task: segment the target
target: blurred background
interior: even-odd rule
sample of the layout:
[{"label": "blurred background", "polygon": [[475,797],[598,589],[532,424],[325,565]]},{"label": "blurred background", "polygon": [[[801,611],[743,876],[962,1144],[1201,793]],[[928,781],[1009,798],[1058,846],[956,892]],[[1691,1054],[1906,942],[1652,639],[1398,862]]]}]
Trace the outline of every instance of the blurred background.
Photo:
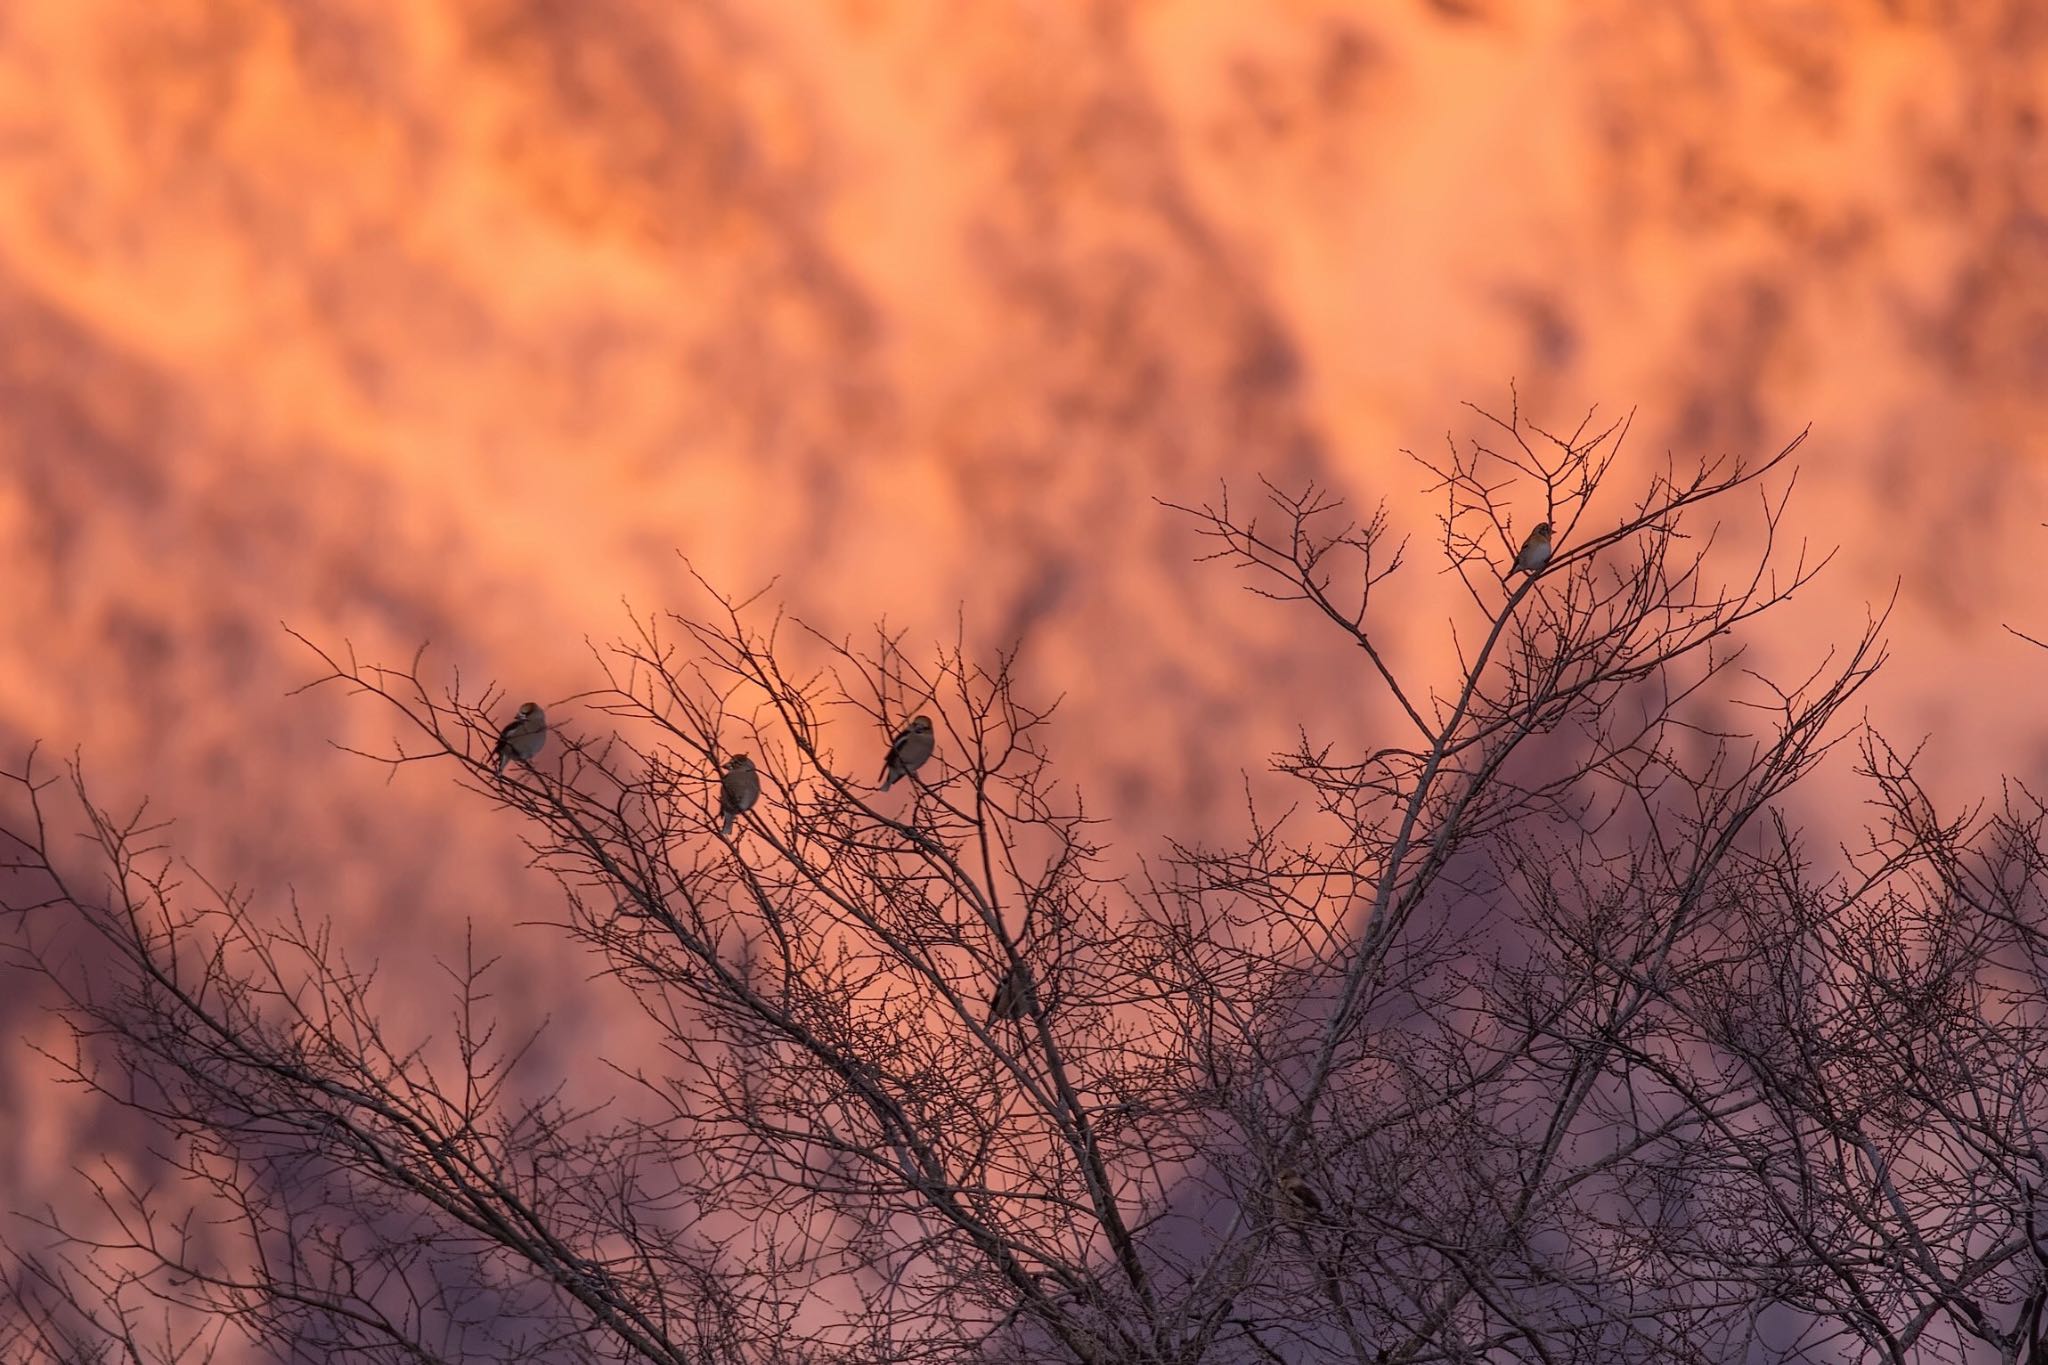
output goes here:
[{"label": "blurred background", "polygon": [[[0,625],[0,758],[81,756],[101,806],[150,801],[193,866],[281,910],[292,896],[401,981],[433,982],[472,919],[500,953],[504,1008],[553,1025],[528,1069],[550,1080],[586,1049],[604,997],[551,929],[558,889],[524,866],[517,824],[424,765],[390,773],[329,746],[387,739],[386,715],[333,691],[287,696],[321,670],[282,627],[399,667],[426,641],[425,675],[552,702],[598,683],[591,652],[642,612],[702,606],[681,557],[726,591],[768,595],[831,634],[867,634],[879,617],[919,641],[1022,648],[1027,691],[1063,697],[1057,752],[1124,856],[1242,829],[1242,784],[1297,732],[1369,737],[1384,715],[1356,655],[1301,612],[1256,600],[1160,502],[1320,480],[1415,539],[1381,629],[1401,665],[1446,685],[1455,580],[1441,574],[1423,455],[1482,430],[1465,401],[1563,427],[1634,410],[1623,489],[1666,459],[1769,454],[1810,423],[1788,530],[1838,557],[1821,580],[1757,633],[1757,667],[1801,677],[1895,591],[1892,663],[1865,703],[1950,805],[2048,774],[2042,655],[2003,627],[2047,635],[2048,10],[2031,0],[1479,0],[685,4],[664,0],[191,0],[159,7],[76,0],[0,8],[0,551],[12,592]],[[39,1203],[82,1155],[131,1147],[137,1134],[47,1083],[55,1029],[31,991],[0,992],[0,1205]],[[1839,762],[1815,820],[1853,825],[1859,793]],[[446,1026],[439,986],[392,1005],[422,1030]],[[846,741],[856,767],[878,762],[881,734]]]}]

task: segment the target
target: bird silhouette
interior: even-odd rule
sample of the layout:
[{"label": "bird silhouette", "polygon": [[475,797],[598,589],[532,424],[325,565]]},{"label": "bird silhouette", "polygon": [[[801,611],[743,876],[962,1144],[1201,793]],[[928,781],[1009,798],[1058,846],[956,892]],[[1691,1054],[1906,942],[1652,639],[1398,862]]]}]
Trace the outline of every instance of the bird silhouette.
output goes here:
[{"label": "bird silhouette", "polygon": [[932,722],[928,716],[920,714],[914,717],[894,738],[887,753],[882,771],[882,791],[888,791],[899,778],[910,776],[931,757],[935,744]]},{"label": "bird silhouette", "polygon": [[1518,571],[1534,575],[1542,570],[1551,558],[1552,550],[1552,528],[1549,522],[1542,522],[1535,527],[1525,541],[1510,569],[1510,573]]},{"label": "bird silhouette", "polygon": [[547,723],[543,709],[537,702],[527,701],[520,706],[512,719],[499,732],[493,752],[497,772],[502,775],[508,762],[514,758],[529,765],[545,745],[547,737]]},{"label": "bird silhouette", "polygon": [[742,754],[731,759],[721,776],[720,812],[723,817],[720,835],[730,835],[738,816],[753,808],[760,795],[760,783],[757,770],[749,756]]}]

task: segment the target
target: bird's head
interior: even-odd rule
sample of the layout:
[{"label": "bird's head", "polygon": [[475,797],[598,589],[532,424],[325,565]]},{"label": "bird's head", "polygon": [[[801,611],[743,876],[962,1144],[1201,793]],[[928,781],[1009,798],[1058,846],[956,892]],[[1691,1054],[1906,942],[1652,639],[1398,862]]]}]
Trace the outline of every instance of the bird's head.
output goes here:
[{"label": "bird's head", "polygon": [[725,769],[729,772],[743,771],[752,767],[752,762],[749,756],[745,754],[739,754],[732,758]]},{"label": "bird's head", "polygon": [[1546,541],[1550,539],[1552,532],[1551,524],[1547,521],[1536,524],[1531,536],[1532,540]]},{"label": "bird's head", "polygon": [[542,708],[538,703],[531,701],[520,704],[515,717],[521,721],[527,721],[539,718],[544,714]]},{"label": "bird's head", "polygon": [[926,715],[921,714],[912,718],[907,727],[909,731],[921,733],[930,733],[933,728],[932,720]]}]

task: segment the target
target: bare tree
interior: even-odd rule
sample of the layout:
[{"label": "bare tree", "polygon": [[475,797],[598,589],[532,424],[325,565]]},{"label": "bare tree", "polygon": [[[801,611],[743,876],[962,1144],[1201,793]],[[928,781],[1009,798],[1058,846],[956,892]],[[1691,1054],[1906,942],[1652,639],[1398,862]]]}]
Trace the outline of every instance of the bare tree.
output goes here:
[{"label": "bare tree", "polygon": [[[493,1030],[487,947],[454,973],[459,1045],[445,1064],[380,1025],[374,982],[322,924],[178,879],[145,820],[100,814],[71,770],[109,877],[88,889],[51,849],[34,761],[14,777],[23,811],[8,829],[25,961],[62,990],[70,1077],[158,1125],[180,1190],[98,1181],[109,1236],[42,1227],[55,1249],[19,1248],[8,1277],[22,1352],[186,1361],[243,1342],[280,1359],[1317,1361],[1887,1359],[2037,1352],[2048,1254],[2033,1195],[2048,1178],[2034,1117],[2044,1094],[2040,808],[2028,795],[1941,822],[1902,758],[1865,731],[1861,767],[1878,809],[1865,847],[1815,852],[1787,798],[1851,729],[1840,713],[1882,660],[1881,617],[1794,686],[1742,669],[1741,632],[1820,568],[1783,535],[1793,453],[1665,470],[1624,506],[1611,491],[1626,423],[1549,436],[1513,412],[1424,467],[1445,501],[1435,545],[1462,586],[1454,677],[1407,677],[1383,641],[1384,597],[1407,557],[1382,510],[1360,525],[1317,488],[1183,510],[1254,589],[1348,637],[1400,733],[1354,754],[1309,736],[1279,762],[1306,798],[1229,848],[1176,846],[1139,876],[1116,874],[1081,797],[1052,778],[1048,710],[1021,698],[1010,661],[829,637],[745,602],[645,619],[595,658],[604,683],[554,719],[549,748],[498,775],[492,755],[503,698],[323,652],[324,676],[389,707],[408,733],[380,762],[442,764],[469,793],[518,813],[614,1008],[639,1010],[665,1041],[663,1066],[615,1066],[618,1107],[511,1098],[503,1078],[523,1047]],[[919,712],[936,720],[936,755],[883,794],[877,776],[891,737]],[[745,752],[763,795],[722,834],[718,773]],[[56,911],[96,943],[92,970],[49,949]],[[1554,558],[1529,574],[1509,569],[1529,526],[1553,527]],[[1746,547],[1716,545],[1721,510],[1755,507]]]}]

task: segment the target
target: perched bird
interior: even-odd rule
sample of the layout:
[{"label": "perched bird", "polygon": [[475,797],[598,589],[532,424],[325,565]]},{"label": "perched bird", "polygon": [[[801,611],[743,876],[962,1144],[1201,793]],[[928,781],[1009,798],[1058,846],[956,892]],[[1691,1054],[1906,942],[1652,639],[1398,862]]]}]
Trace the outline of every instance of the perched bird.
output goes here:
[{"label": "perched bird", "polygon": [[1028,969],[1020,963],[1006,970],[1000,981],[991,1004],[987,1022],[992,1023],[999,1019],[1021,1022],[1027,1011],[1027,993]]},{"label": "perched bird", "polygon": [[882,774],[882,791],[887,791],[899,778],[906,777],[918,770],[932,755],[935,743],[932,722],[928,716],[920,714],[914,717],[894,738],[886,756]]},{"label": "perched bird", "polygon": [[1509,572],[1521,571],[1533,575],[1542,570],[1551,558],[1552,550],[1552,529],[1549,522],[1540,522],[1532,531],[1525,541]]},{"label": "perched bird", "polygon": [[1276,1175],[1274,1197],[1276,1211],[1283,1220],[1297,1226],[1320,1219],[1324,1206],[1322,1200],[1302,1176],[1292,1168],[1283,1166]]},{"label": "perched bird", "polygon": [[530,765],[545,744],[547,737],[547,724],[542,706],[529,700],[520,705],[513,719],[499,731],[493,754],[498,774],[502,774],[508,762],[515,758]]},{"label": "perched bird", "polygon": [[721,777],[720,813],[724,817],[720,835],[729,835],[739,815],[751,809],[760,796],[760,783],[758,773],[750,757],[741,753],[730,760]]}]

